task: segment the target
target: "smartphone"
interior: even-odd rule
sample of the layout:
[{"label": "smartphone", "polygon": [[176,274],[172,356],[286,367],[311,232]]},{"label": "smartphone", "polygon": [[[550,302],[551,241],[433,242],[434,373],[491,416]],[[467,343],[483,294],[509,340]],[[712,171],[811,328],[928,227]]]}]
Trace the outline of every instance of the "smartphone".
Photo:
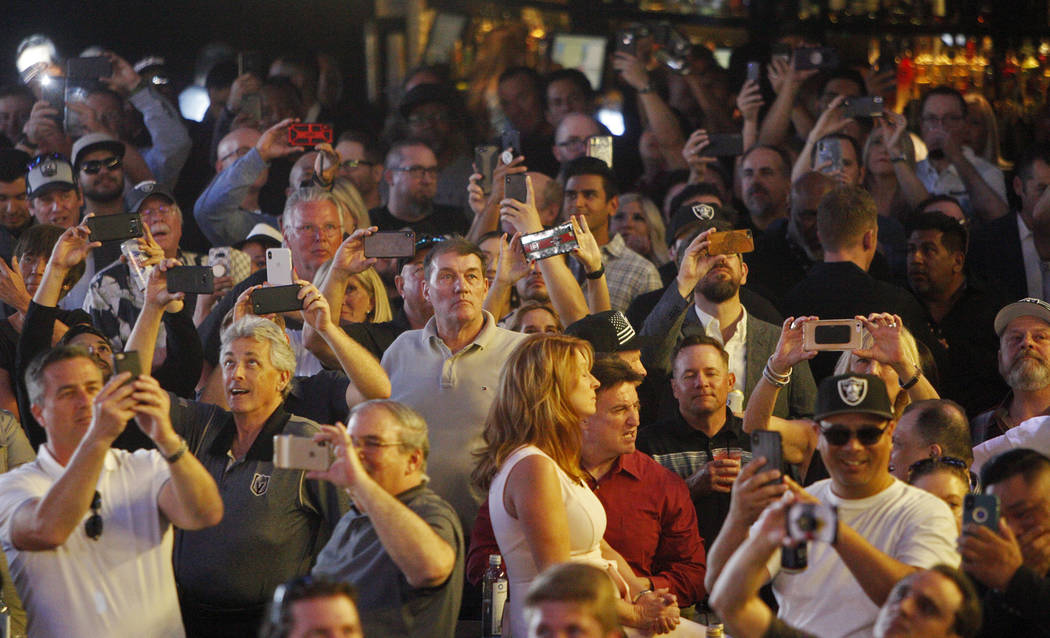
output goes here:
[{"label": "smartphone", "polygon": [[786,63],[790,63],[793,53],[793,49],[791,45],[786,43],[774,43],[771,47],[771,59],[778,59]]},{"label": "smartphone", "polygon": [[803,47],[794,50],[794,68],[798,70],[806,70],[811,69],[828,70],[837,68],[839,65],[839,61],[837,53],[834,48],[824,47]]},{"label": "smartphone", "polygon": [[526,257],[529,261],[543,259],[572,251],[579,246],[571,221],[555,227],[534,233],[522,235],[520,239]]},{"label": "smartphone", "polygon": [[475,147],[475,156],[474,160],[475,170],[483,176],[479,184],[486,195],[492,193],[494,171],[499,158],[500,150],[496,145],[479,145]]},{"label": "smartphone", "polygon": [[101,78],[111,76],[113,72],[111,63],[108,58],[101,56],[94,57],[85,57],[71,58],[67,60],[66,78],[71,82],[86,81],[92,81]]},{"label": "smartphone", "polygon": [[743,229],[741,230],[736,230],[711,233],[708,237],[709,244],[708,251],[709,255],[748,253],[754,251],[754,241],[751,229]]},{"label": "smartphone", "polygon": [[208,256],[208,264],[211,268],[215,278],[223,277],[231,275],[231,247],[226,246],[220,247],[213,247],[209,249]]},{"label": "smartphone", "polygon": [[[41,99],[47,102],[56,110],[60,113],[60,117],[64,117],[65,107],[65,102],[66,80],[63,78],[49,77],[47,82],[41,84]],[[58,123],[62,126],[62,121]]]},{"label": "smartphone", "polygon": [[517,200],[523,203],[527,201],[527,190],[526,175],[524,173],[505,175],[505,197]]},{"label": "smartphone", "polygon": [[139,214],[135,213],[92,216],[86,222],[90,232],[90,240],[104,242],[114,240],[125,240],[143,236],[141,221]]},{"label": "smartphone", "polygon": [[290,248],[271,248],[266,250],[266,254],[267,282],[273,286],[281,286],[292,285],[292,261]]},{"label": "smartphone", "polygon": [[250,294],[253,314],[262,315],[301,310],[303,303],[298,297],[300,286],[296,284],[292,285],[270,286],[257,289]]},{"label": "smartphone", "polygon": [[743,154],[743,138],[742,134],[711,134],[708,138],[710,144],[700,151],[700,156],[711,157],[736,156]]},{"label": "smartphone", "polygon": [[809,351],[836,351],[853,350],[861,347],[864,330],[862,323],[856,319],[843,319],[839,320],[824,320],[810,321],[803,324],[803,349]]},{"label": "smartphone", "polygon": [[315,123],[293,123],[288,125],[287,132],[287,140],[289,145],[301,147],[312,147],[318,144],[324,143],[331,144],[333,141],[333,133],[332,128],[329,124]]},{"label": "smartphone", "polygon": [[415,253],[415,232],[410,230],[402,231],[381,231],[365,237],[363,241],[364,257],[369,258],[396,258],[413,257]]},{"label": "smartphone", "polygon": [[612,136],[604,135],[592,136],[587,138],[587,149],[586,153],[588,157],[594,157],[603,160],[611,169],[613,166],[613,140]]},{"label": "smartphone", "polygon": [[214,274],[211,266],[179,266],[166,271],[167,288],[168,292],[180,292],[198,294],[212,294],[214,290]]},{"label": "smartphone", "polygon": [[988,494],[968,494],[964,497],[962,522],[964,526],[969,523],[974,523],[985,527],[998,534],[999,530],[999,500],[997,496]]},{"label": "smartphone", "polygon": [[[766,460],[766,464],[758,471],[763,472],[775,469],[783,471],[782,442],[780,432],[765,430],[756,430],[751,433],[751,449],[752,457],[763,456]],[[767,484],[778,484],[783,479],[774,479]]]},{"label": "smartphone", "polygon": [[129,371],[132,375],[129,381],[134,380],[142,374],[142,370],[138,351],[126,351],[124,352],[117,352],[113,353],[114,361],[114,375]]},{"label": "smartphone", "polygon": [[515,129],[504,129],[501,134],[501,149],[510,149],[514,157],[521,156],[521,144],[519,131]]},{"label": "smartphone", "polygon": [[637,56],[637,40],[634,32],[630,30],[623,30],[616,33],[615,52],[620,52],[629,54],[633,56]]},{"label": "smartphone", "polygon": [[844,117],[850,118],[863,117],[881,117],[884,113],[884,99],[880,96],[871,96],[869,97],[856,97],[845,100],[842,105]]},{"label": "smartphone", "polygon": [[237,54],[238,76],[242,75],[246,73],[251,73],[262,79],[266,78],[268,69],[267,70],[265,57],[261,51],[244,51]]},{"label": "smartphone", "polygon": [[817,144],[817,151],[816,166],[822,166],[821,171],[826,172],[835,173],[840,172],[843,168],[842,147],[841,149],[842,139],[832,137],[820,140]]},{"label": "smartphone", "polygon": [[274,435],[273,440],[273,463],[276,468],[315,471],[326,471],[331,466],[333,459],[331,446],[325,441],[315,442],[312,437],[288,435]]},{"label": "smartphone", "polygon": [[789,507],[786,520],[788,536],[793,540],[800,542],[805,542],[815,540],[833,544],[837,537],[837,512],[834,507],[817,503],[794,503]]},{"label": "smartphone", "polygon": [[747,81],[760,82],[761,67],[761,63],[756,61],[752,61],[747,63],[747,73],[746,77]]}]

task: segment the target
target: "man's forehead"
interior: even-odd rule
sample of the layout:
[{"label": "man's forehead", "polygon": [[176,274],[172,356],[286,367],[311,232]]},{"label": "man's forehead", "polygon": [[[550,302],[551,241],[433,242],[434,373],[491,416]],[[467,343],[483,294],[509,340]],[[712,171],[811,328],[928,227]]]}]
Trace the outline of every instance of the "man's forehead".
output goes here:
[{"label": "man's forehead", "polygon": [[581,174],[570,177],[566,183],[565,192],[573,191],[594,190],[604,192],[604,185],[601,176],[593,174]]},{"label": "man's forehead", "polygon": [[0,191],[16,192],[24,192],[27,190],[26,185],[26,180],[24,176],[20,176],[10,181],[6,181],[0,180]]},{"label": "man's forehead", "polygon": [[613,385],[607,388],[603,386],[596,389],[598,400],[608,404],[633,403],[638,402],[637,384],[630,382],[624,381]]},{"label": "man's forehead", "polygon": [[88,382],[93,381],[102,382],[102,373],[94,361],[86,356],[76,356],[68,359],[63,359],[50,364],[42,371],[45,381],[58,380],[54,377],[72,375],[75,382]]},{"label": "man's forehead", "polygon": [[1037,331],[1041,332],[1050,330],[1050,324],[1035,316],[1031,315],[1022,315],[1011,320],[1004,331],[1003,335],[1020,333],[1030,331]]},{"label": "man's forehead", "polygon": [[337,221],[339,216],[338,210],[334,202],[327,200],[315,201],[301,202],[294,207],[292,211],[292,217],[293,221],[306,222],[311,222],[326,221],[326,218],[335,218]]},{"label": "man's forehead", "polygon": [[714,346],[707,344],[697,344],[683,348],[675,358],[675,365],[679,367],[700,367],[715,366],[724,369],[726,366],[721,354]]},{"label": "man's forehead", "polygon": [[573,137],[585,138],[589,136],[601,134],[597,123],[590,117],[580,114],[571,114],[566,116],[560,124],[558,128],[557,138],[560,142]]},{"label": "man's forehead", "polygon": [[408,166],[425,162],[431,162],[436,161],[433,153],[429,147],[421,145],[411,145],[402,148],[400,152],[401,160],[400,164],[403,166]]},{"label": "man's forehead", "polygon": [[361,143],[354,141],[343,141],[336,145],[336,150],[344,159],[351,158],[358,158],[363,156],[364,148]]},{"label": "man's forehead", "polygon": [[745,167],[757,168],[770,167],[779,168],[781,161],[779,154],[769,149],[759,148],[751,152],[743,162]]},{"label": "man's forehead", "polygon": [[941,95],[939,94],[928,97],[924,106],[924,112],[930,111],[945,112],[949,113],[953,112],[962,113],[962,105],[956,97],[952,95]]},{"label": "man's forehead", "polygon": [[434,257],[432,264],[436,270],[450,270],[463,271],[482,268],[482,260],[476,255],[472,253],[463,255],[452,252],[443,252]]}]

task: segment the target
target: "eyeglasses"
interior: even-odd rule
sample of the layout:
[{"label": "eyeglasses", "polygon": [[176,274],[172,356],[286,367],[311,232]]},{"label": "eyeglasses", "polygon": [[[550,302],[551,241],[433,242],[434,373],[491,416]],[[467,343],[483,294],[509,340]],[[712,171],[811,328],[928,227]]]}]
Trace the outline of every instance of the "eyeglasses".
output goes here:
[{"label": "eyeglasses", "polygon": [[90,175],[98,174],[103,168],[110,172],[120,169],[122,165],[122,158],[115,156],[108,157],[110,158],[95,160],[88,160],[83,162],[80,167],[83,172]]},{"label": "eyeglasses", "polygon": [[85,532],[88,537],[93,540],[98,540],[103,532],[103,521],[100,514],[101,504],[101,499],[99,491],[95,491],[90,507],[92,513],[85,523]]},{"label": "eyeglasses", "polygon": [[416,251],[429,248],[447,239],[447,237],[443,235],[417,235],[415,246]]},{"label": "eyeglasses", "polygon": [[394,447],[401,446],[402,442],[385,442],[375,437],[355,437],[351,436],[351,441],[356,448],[378,449],[388,447]]},{"label": "eyeglasses", "polygon": [[323,236],[332,236],[342,233],[342,228],[338,225],[329,223],[321,226],[320,227],[312,225],[293,226],[293,228],[296,234],[312,236],[320,232]]},{"label": "eyeglasses", "polygon": [[855,437],[862,446],[872,446],[878,443],[886,429],[873,426],[869,426],[854,430],[844,426],[832,424],[828,427],[821,427],[821,433],[829,444],[837,447],[847,445],[851,439]]},{"label": "eyeglasses", "polygon": [[27,164],[27,170],[32,170],[32,169],[48,160],[64,162],[68,163],[67,157],[59,153],[46,153],[33,157]]},{"label": "eyeglasses", "polygon": [[921,117],[921,123],[928,125],[940,125],[957,124],[963,121],[964,117],[958,114],[948,114],[939,117],[935,115],[925,115]]},{"label": "eyeglasses", "polygon": [[414,179],[420,179],[425,175],[435,179],[439,173],[439,169],[437,166],[427,167],[416,165],[405,167],[394,168],[393,170],[398,172],[407,173]]},{"label": "eyeglasses", "polygon": [[339,168],[343,170],[351,170],[361,166],[372,167],[377,163],[365,160],[357,160],[351,159],[343,161],[339,164]]},{"label": "eyeglasses", "polygon": [[151,208],[144,208],[139,211],[140,215],[144,217],[154,214],[158,214],[161,216],[167,216],[175,213],[175,206],[165,204]]}]

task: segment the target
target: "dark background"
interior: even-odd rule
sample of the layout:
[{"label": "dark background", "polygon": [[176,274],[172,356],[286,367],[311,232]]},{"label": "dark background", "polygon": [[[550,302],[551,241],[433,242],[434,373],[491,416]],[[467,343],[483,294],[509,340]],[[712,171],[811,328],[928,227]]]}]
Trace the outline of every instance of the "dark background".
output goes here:
[{"label": "dark background", "polygon": [[226,0],[205,2],[169,1],[113,2],[58,0],[0,0],[4,35],[0,42],[0,83],[16,81],[15,54],[19,42],[29,34],[42,33],[51,37],[63,58],[75,56],[88,46],[97,45],[113,50],[131,63],[149,54],[164,55],[179,88],[191,81],[196,56],[202,45],[221,40],[237,49],[260,49],[272,57],[281,51],[297,47],[326,52],[336,57],[346,77],[345,95],[364,95],[363,31],[366,21],[372,17],[372,0]]}]

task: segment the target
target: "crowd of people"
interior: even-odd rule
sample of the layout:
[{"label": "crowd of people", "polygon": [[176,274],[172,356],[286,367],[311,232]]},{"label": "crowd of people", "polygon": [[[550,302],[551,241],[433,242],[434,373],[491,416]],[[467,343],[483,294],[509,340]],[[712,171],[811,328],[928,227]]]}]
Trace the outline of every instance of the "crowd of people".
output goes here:
[{"label": "crowd of people", "polygon": [[[482,583],[492,555],[501,555],[509,584],[502,636],[699,636],[718,623],[733,637],[1050,636],[1050,145],[1037,139],[1006,167],[998,150],[994,113],[947,85],[929,88],[908,118],[894,111],[893,78],[862,67],[802,71],[783,58],[756,59],[761,75],[737,81],[701,46],[694,47],[683,75],[662,67],[642,41],[609,57],[610,81],[622,95],[625,132],[596,154],[610,130],[597,118],[597,92],[582,72],[507,65],[481,96],[463,96],[441,67],[414,68],[386,114],[333,89],[331,55],[272,51],[271,65],[239,74],[232,59],[216,63],[206,79],[211,106],[201,123],[182,119],[157,57],[136,64],[103,50],[111,70],[59,110],[42,96],[42,75],[0,88],[0,441],[0,593],[14,636],[477,636]],[[258,300],[276,284],[284,254],[297,309],[270,314]],[[533,258],[521,237],[556,227],[573,240],[557,254]],[[317,442],[328,461],[311,471],[281,460],[295,437]],[[301,122],[332,125],[332,142],[297,146],[288,128]],[[188,293],[174,283],[182,266],[208,266],[214,286]],[[397,258],[367,249],[378,236],[413,232]],[[517,136],[491,167],[476,161],[473,145],[511,139]],[[100,240],[106,221],[130,224],[132,239]],[[869,117],[849,108],[872,96],[887,106]],[[739,149],[706,153],[739,133]]]}]

